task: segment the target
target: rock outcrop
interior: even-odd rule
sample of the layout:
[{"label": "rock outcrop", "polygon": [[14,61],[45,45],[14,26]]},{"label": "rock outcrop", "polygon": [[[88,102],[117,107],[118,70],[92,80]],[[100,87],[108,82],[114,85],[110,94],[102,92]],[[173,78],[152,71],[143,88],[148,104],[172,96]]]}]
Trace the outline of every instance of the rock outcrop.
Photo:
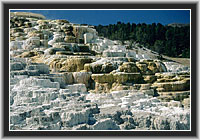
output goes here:
[{"label": "rock outcrop", "polygon": [[10,52],[10,129],[13,130],[189,130],[190,128],[190,68],[174,62],[159,60],[158,54],[144,47],[139,47],[138,43],[134,42],[132,47],[128,47],[126,43],[122,46],[122,42],[110,40],[99,36],[95,29],[91,26],[74,24],[66,20],[48,20],[42,15],[31,13],[10,13],[10,42],[9,46]]}]

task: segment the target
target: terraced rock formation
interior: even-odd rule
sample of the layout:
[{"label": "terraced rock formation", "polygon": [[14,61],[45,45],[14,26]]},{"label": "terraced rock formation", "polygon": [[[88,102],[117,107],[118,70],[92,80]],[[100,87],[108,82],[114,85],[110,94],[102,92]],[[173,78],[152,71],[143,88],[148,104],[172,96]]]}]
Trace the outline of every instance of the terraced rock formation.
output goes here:
[{"label": "terraced rock formation", "polygon": [[92,26],[84,26],[71,23],[66,20],[49,20],[41,15],[30,13],[11,13],[10,22],[10,126],[10,130],[190,130],[190,68],[176,63],[158,59],[160,55],[143,47],[138,47],[138,43],[134,43],[131,47],[116,40],[115,41],[100,37],[96,31]]}]

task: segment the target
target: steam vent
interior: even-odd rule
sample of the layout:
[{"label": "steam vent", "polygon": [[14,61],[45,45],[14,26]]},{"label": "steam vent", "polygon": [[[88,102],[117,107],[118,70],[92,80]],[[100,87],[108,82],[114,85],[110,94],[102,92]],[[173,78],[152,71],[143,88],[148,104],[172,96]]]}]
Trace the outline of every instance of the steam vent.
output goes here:
[{"label": "steam vent", "polygon": [[10,53],[10,129],[13,130],[190,130],[190,68],[175,62],[164,60],[160,60],[158,53],[154,52],[135,42],[130,47],[127,40],[123,45],[121,41],[115,40],[110,40],[106,38],[98,36],[98,33],[93,26],[77,24],[74,24],[67,20],[60,19],[56,20],[50,20],[39,14],[19,12],[10,13],[10,41],[9,45]]}]

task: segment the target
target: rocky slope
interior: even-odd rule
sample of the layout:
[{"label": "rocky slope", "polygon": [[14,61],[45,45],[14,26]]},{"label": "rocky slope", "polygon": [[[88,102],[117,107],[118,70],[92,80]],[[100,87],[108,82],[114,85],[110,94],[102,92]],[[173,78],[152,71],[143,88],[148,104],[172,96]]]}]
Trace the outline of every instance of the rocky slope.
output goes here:
[{"label": "rocky slope", "polygon": [[139,47],[136,42],[130,47],[127,41],[123,46],[120,41],[114,41],[99,37],[95,29],[91,26],[83,26],[71,23],[66,20],[49,20],[41,15],[29,13],[11,13],[10,18],[10,122],[10,129],[13,130],[121,130],[190,130],[190,71],[189,67],[173,62],[163,61],[159,60],[158,54],[143,47]]}]

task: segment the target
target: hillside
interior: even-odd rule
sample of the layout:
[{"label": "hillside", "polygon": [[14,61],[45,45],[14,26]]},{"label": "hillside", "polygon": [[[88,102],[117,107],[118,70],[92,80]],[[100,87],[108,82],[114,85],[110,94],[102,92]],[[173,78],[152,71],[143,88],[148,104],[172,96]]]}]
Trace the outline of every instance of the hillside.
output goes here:
[{"label": "hillside", "polygon": [[170,61],[173,61],[180,64],[185,66],[190,67],[190,59],[188,58],[177,58],[164,56],[162,57]]},{"label": "hillside", "polygon": [[147,48],[157,52],[160,54],[166,55],[170,57],[176,57],[189,58],[190,56],[190,26],[187,25],[189,24],[170,24],[166,26],[163,25],[159,23],[155,24],[156,23],[148,24],[143,23],[141,24],[130,23],[124,24],[126,23],[117,22],[117,24],[110,24],[106,26],[99,25],[95,27],[100,36],[103,36],[112,40],[119,40],[123,42],[129,40],[133,42],[137,42]]},{"label": "hillside", "polygon": [[[158,130],[190,130],[190,70],[187,59],[166,57],[162,58],[160,54],[146,47],[142,44],[132,40],[120,41],[122,40],[112,40],[101,36],[93,26],[72,23],[67,20],[59,19],[53,20],[40,18],[40,15],[17,13],[19,14],[11,14],[10,23],[10,40],[9,44],[10,62],[10,83],[9,88],[10,130],[26,130],[30,131],[35,130],[87,130],[91,131],[98,130]],[[172,60],[176,61],[181,63],[172,62]]]}]

